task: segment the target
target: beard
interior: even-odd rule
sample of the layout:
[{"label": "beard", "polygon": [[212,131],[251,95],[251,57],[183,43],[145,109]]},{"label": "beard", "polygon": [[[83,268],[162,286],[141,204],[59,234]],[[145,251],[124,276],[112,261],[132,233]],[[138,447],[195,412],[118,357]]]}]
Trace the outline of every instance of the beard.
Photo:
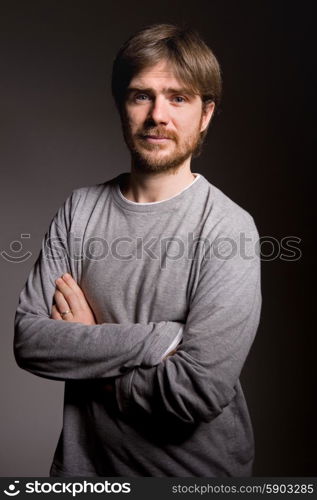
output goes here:
[{"label": "beard", "polygon": [[[198,155],[203,141],[203,136],[200,131],[201,122],[196,130],[189,136],[182,139],[178,137],[176,133],[172,131],[167,131],[163,126],[154,126],[150,123],[146,124],[132,135],[130,128],[126,120],[123,120],[123,130],[124,138],[132,156],[133,164],[136,169],[146,173],[176,172],[178,169],[189,157]],[[144,137],[149,136],[163,136],[169,139],[168,143],[160,144],[149,143]]]}]

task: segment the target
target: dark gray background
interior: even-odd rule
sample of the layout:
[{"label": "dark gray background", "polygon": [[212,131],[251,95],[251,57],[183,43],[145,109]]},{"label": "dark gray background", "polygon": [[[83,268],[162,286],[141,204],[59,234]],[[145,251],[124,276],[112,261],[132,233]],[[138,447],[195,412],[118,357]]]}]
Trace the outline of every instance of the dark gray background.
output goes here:
[{"label": "dark gray background", "polygon": [[[301,237],[302,258],[294,263],[277,259],[263,263],[263,313],[258,335],[243,373],[243,382],[254,424],[257,453],[255,475],[296,476],[316,475],[315,357],[313,288],[309,255],[313,220],[312,213],[313,185],[311,176],[313,127],[311,108],[316,98],[313,80],[314,46],[312,38],[313,22],[312,3],[302,2],[299,11],[286,2],[261,1],[251,2],[195,0],[187,4],[182,1],[116,1],[64,2],[43,0],[2,4],[0,34],[1,65],[0,92],[1,97],[0,146],[1,178],[1,250],[17,257],[30,250],[33,256],[20,264],[8,262],[1,254],[1,425],[0,476],[46,476],[62,422],[63,384],[38,378],[17,368],[12,354],[13,318],[20,290],[38,253],[41,240],[55,211],[74,188],[101,182],[129,169],[129,156],[122,142],[119,122],[110,94],[109,83],[113,58],[120,45],[132,32],[149,23],[187,21],[198,30],[215,52],[222,66],[224,82],[224,96],[220,114],[214,121],[202,156],[193,163],[193,171],[201,173],[254,216],[261,236],[271,235],[278,240],[287,236]],[[10,251],[10,244],[16,240],[24,244],[19,252],[17,244]],[[31,235],[29,240],[20,238],[25,232]]]}]

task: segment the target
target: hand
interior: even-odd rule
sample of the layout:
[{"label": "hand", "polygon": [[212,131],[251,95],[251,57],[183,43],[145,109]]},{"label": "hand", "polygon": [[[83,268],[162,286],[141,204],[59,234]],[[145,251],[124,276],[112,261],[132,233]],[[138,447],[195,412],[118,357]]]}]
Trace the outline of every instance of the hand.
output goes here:
[{"label": "hand", "polygon": [[[57,320],[65,320],[63,321],[82,323],[88,325],[96,325],[94,314],[87,301],[83,292],[71,275],[67,273],[55,281],[56,287],[54,298],[55,303],[52,307],[51,318]],[[61,314],[68,311],[67,314]]]},{"label": "hand", "polygon": [[177,351],[177,349],[175,349],[171,351],[162,359],[162,361],[166,359],[170,356],[174,355]]}]

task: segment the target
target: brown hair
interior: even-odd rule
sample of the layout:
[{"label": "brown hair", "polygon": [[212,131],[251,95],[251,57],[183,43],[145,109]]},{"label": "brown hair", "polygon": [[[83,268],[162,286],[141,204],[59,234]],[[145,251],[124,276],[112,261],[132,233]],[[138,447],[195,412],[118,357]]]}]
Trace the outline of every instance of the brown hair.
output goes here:
[{"label": "brown hair", "polygon": [[113,64],[112,81],[112,93],[120,114],[122,111],[122,107],[126,94],[127,87],[134,76],[145,68],[152,66],[162,59],[166,59],[171,62],[180,81],[184,82],[191,90],[200,95],[203,103],[214,102],[217,109],[221,96],[221,76],[219,64],[213,53],[196,32],[188,27],[184,28],[168,24],[155,24],[142,29],[128,39],[119,51]]}]

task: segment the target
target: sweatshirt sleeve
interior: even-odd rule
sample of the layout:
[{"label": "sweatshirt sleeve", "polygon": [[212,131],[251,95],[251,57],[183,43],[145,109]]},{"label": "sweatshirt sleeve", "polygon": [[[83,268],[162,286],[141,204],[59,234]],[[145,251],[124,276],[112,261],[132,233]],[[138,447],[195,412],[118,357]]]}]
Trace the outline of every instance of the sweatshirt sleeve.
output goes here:
[{"label": "sweatshirt sleeve", "polygon": [[126,323],[122,324],[106,323],[95,325],[87,325],[56,320],[50,318],[56,278],[69,271],[76,280],[78,272],[70,237],[73,217],[79,200],[79,190],[75,190],[56,214],[43,241],[40,256],[35,264],[21,293],[15,319],[14,353],[17,362],[20,367],[40,376],[57,380],[106,378],[118,376],[138,366],[150,367],[158,364],[166,351],[178,336],[183,326],[181,323],[166,321],[143,323]]},{"label": "sweatshirt sleeve", "polygon": [[156,417],[167,417],[185,424],[194,424],[202,421],[207,422],[219,415],[235,396],[235,387],[258,327],[261,304],[260,277],[260,259],[258,253],[258,234],[252,218],[245,211],[237,217],[230,217],[218,224],[217,238],[211,237],[210,251],[202,257],[196,288],[192,295],[189,311],[183,333],[183,340],[174,355],[170,356],[154,367],[137,367],[129,373],[117,378],[115,382],[116,397],[119,411],[133,418],[141,414]]}]

